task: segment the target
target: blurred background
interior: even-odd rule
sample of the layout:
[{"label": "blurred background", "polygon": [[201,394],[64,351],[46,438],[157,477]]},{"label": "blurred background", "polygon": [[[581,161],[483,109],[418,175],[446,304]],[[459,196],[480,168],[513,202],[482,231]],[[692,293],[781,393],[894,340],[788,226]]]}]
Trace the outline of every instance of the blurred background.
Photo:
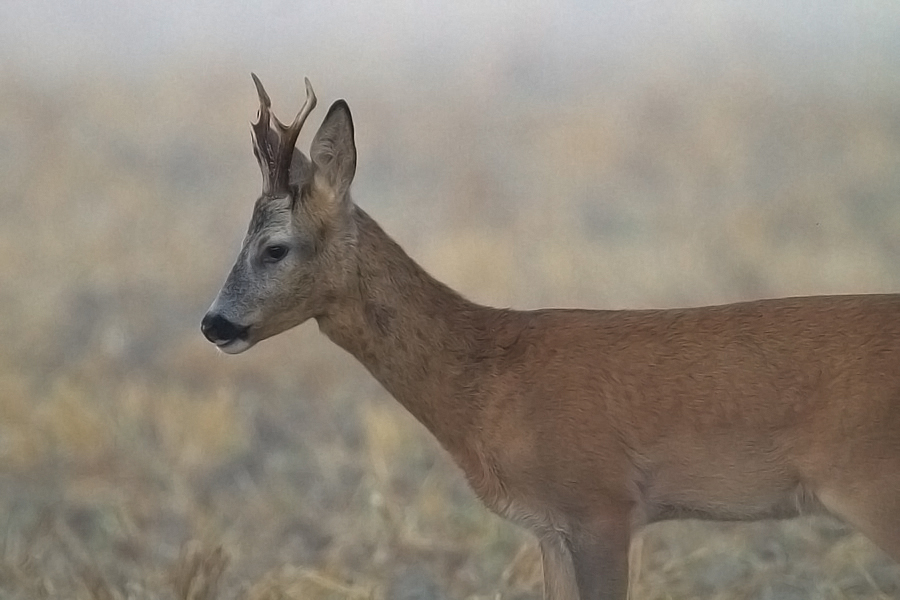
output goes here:
[{"label": "blurred background", "polygon": [[[7,598],[151,599],[275,598],[539,598],[540,568],[532,538],[483,509],[439,446],[349,357],[307,324],[235,357],[222,356],[199,334],[199,322],[237,253],[260,183],[247,126],[258,108],[250,70],[265,82],[277,114],[290,119],[302,101],[304,75],[312,80],[321,102],[307,129],[314,130],[332,100],[345,97],[354,111],[359,159],[353,197],[430,272],[474,300],[499,306],[659,307],[712,304],[770,296],[900,291],[900,4],[879,0],[698,2],[549,0],[381,2],[4,0],[0,6],[0,359],[0,596]],[[805,519],[786,523],[653,525],[644,535],[637,592],[641,598],[883,598],[900,596],[900,570],[860,536],[826,519]]]}]

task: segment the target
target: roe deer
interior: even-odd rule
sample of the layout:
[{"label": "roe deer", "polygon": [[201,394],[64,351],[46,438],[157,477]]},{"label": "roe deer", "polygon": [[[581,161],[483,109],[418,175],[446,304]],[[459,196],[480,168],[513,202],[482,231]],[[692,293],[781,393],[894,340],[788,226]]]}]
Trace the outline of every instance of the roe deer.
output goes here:
[{"label": "roe deer", "polygon": [[254,74],[260,101],[259,118],[252,126],[253,149],[262,170],[263,187],[236,263],[202,323],[203,334],[226,353],[236,353],[314,317],[323,333],[363,363],[373,376],[437,438],[464,472],[474,491],[491,510],[530,529],[539,538],[544,570],[544,598],[560,600],[621,599],[627,596],[629,545],[633,532],[647,523],[676,517],[750,521],[825,511],[845,519],[900,562],[900,294],[791,298],[672,310],[511,310],[490,308],[470,302],[428,275],[349,197],[357,159],[350,110],[342,99],[332,105],[313,140],[308,158],[294,146],[301,127],[316,101],[307,79],[307,103],[289,127],[270,114],[270,99]]}]

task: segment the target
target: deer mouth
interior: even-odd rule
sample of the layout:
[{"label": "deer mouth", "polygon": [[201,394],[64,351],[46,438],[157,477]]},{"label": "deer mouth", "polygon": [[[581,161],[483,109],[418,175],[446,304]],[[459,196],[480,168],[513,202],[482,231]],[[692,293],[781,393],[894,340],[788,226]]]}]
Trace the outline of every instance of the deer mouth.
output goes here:
[{"label": "deer mouth", "polygon": [[245,338],[238,338],[230,340],[214,342],[218,349],[227,354],[239,354],[250,348],[254,344]]}]

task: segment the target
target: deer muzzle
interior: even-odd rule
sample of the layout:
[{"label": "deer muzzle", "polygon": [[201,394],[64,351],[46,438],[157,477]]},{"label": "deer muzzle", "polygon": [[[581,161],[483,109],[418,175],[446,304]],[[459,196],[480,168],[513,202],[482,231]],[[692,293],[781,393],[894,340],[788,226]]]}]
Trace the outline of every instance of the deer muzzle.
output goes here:
[{"label": "deer muzzle", "polygon": [[201,330],[205,337],[226,353],[238,353],[250,347],[248,336],[249,328],[232,322],[217,312],[209,312],[203,318],[201,324]]}]

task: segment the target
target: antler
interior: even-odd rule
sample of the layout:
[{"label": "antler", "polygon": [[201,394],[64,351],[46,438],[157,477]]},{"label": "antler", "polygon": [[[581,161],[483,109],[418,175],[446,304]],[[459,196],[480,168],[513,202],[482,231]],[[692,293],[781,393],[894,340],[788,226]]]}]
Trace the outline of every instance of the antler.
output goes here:
[{"label": "antler", "polygon": [[[306,100],[292,123],[287,127],[270,112],[271,101],[262,84],[256,75],[251,72],[260,100],[259,116],[256,123],[251,123],[254,152],[260,165],[263,179],[263,192],[275,195],[289,193],[289,174],[295,145],[303,124],[316,105],[317,100],[309,79],[305,77]],[[270,121],[274,123],[274,128],[270,126]]]}]

